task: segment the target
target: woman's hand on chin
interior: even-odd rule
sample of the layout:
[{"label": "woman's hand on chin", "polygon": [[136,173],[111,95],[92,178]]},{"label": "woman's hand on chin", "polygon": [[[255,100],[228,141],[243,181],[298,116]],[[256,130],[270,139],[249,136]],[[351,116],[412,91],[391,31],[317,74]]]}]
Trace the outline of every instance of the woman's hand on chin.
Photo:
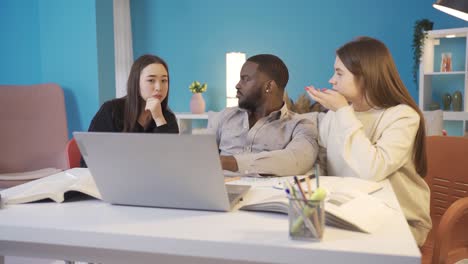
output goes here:
[{"label": "woman's hand on chin", "polygon": [[151,97],[147,99],[146,103],[145,110],[150,111],[152,119],[154,120],[157,126],[160,126],[168,123],[166,121],[162,111],[161,100],[157,98]]}]

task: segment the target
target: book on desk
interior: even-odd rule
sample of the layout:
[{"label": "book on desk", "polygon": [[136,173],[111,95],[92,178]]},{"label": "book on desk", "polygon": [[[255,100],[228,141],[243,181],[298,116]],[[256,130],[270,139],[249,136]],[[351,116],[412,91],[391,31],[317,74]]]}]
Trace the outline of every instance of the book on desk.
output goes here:
[{"label": "book on desk", "polygon": [[[341,177],[321,176],[321,186],[328,190],[328,196],[325,201],[326,221],[327,225],[350,230],[371,233],[383,225],[389,213],[394,211],[383,202],[368,194],[379,190],[383,187],[378,183],[349,177]],[[101,200],[101,195],[88,168],[73,168],[53,175],[0,191],[3,204],[8,205],[27,203],[47,199],[60,203],[64,201],[68,192],[79,192]],[[248,184],[253,186],[249,194],[244,200],[239,210],[271,212],[288,214],[288,200],[284,191],[278,187],[282,181],[290,180],[290,177],[279,178],[259,179],[253,178],[231,179],[233,184]]]},{"label": "book on desk", "polygon": [[[325,200],[326,224],[335,227],[359,232],[372,233],[383,226],[389,214],[393,214],[395,210],[387,205],[382,201],[369,194],[381,190],[382,184],[351,177],[343,177],[321,176],[321,186],[327,189],[327,197]],[[243,205],[239,210],[271,212],[288,214],[288,200],[284,191],[277,188],[266,188],[264,187],[252,188],[249,198],[245,200]],[[277,180],[273,180],[272,186],[278,186]],[[302,187],[306,190],[306,185]]]},{"label": "book on desk", "polygon": [[80,192],[98,199],[102,199],[91,174],[87,168],[74,168],[64,171],[62,171],[53,175],[45,177],[19,185],[0,191],[0,194],[5,205],[19,204],[32,202],[46,199],[50,199],[59,203],[65,201],[65,194],[68,192]]}]

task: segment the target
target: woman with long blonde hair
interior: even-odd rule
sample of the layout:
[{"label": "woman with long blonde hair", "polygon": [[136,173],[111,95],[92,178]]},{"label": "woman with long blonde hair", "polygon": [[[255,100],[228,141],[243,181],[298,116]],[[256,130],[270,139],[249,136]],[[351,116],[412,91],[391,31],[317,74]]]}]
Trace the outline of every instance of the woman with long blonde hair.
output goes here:
[{"label": "woman with long blonde hair", "polygon": [[381,41],[367,37],[361,37],[345,44],[336,51],[336,58],[334,66],[334,74],[329,82],[333,89],[317,89],[312,86],[305,87],[310,97],[330,110],[319,124],[319,143],[327,149],[327,175],[339,175],[356,177],[376,181],[388,179],[392,185],[417,244],[422,246],[432,226],[429,210],[429,188],[423,179],[427,170],[427,164],[425,150],[425,125],[422,113],[401,80],[389,50]]}]

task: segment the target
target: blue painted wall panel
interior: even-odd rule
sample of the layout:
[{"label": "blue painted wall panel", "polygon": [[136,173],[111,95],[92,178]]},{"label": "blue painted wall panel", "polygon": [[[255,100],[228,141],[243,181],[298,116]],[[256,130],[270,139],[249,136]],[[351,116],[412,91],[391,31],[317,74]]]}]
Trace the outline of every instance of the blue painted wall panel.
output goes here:
[{"label": "blue painted wall panel", "polygon": [[[355,36],[368,35],[379,38],[385,42],[392,52],[402,77],[414,98],[418,95],[411,76],[412,58],[411,42],[414,22],[418,19],[427,18],[435,22],[435,29],[467,27],[468,23],[440,12],[432,7],[433,0],[407,0],[384,1],[366,0],[344,1],[338,0],[320,1],[294,0],[290,1],[276,0],[236,1],[200,0],[131,0],[131,10],[134,52],[135,58],[147,52],[158,54],[169,62],[171,77],[171,90],[170,105],[176,111],[189,111],[190,92],[187,87],[194,79],[209,83],[208,91],[204,95],[209,110],[221,110],[225,104],[225,53],[231,51],[244,51],[249,56],[260,53],[273,53],[279,55],[289,66],[291,78],[287,90],[294,100],[303,92],[303,87],[308,84],[314,84],[320,87],[328,85],[328,80],[332,73],[335,49]],[[0,0],[0,83],[21,84],[30,84],[42,82],[58,82],[65,90],[70,133],[75,130],[86,130],[91,119],[102,102],[112,96],[115,82],[111,72],[114,66],[113,51],[109,22],[112,15],[110,0],[101,1],[91,0],[74,1],[52,0]]]},{"label": "blue painted wall panel", "polygon": [[98,98],[99,94],[98,85],[98,66],[96,32],[96,19],[95,0],[70,1],[52,0],[38,0],[39,10],[41,69],[42,82],[54,82],[60,84],[64,90],[67,109],[67,116],[70,133],[79,130],[86,130],[91,118],[99,107]]},{"label": "blue painted wall panel", "polygon": [[41,63],[39,33],[38,14],[37,1],[19,0],[0,0],[0,84],[36,84],[41,82]]},{"label": "blue painted wall panel", "polygon": [[115,68],[114,49],[113,4],[113,0],[98,0],[96,3],[96,28],[98,64],[99,94],[99,105],[110,99],[115,98],[116,94],[115,85]]},{"label": "blue painted wall panel", "polygon": [[153,53],[161,56],[169,62],[171,77],[171,90],[170,105],[176,111],[189,111],[189,102],[191,95],[187,87],[194,79],[209,83],[208,91],[204,95],[209,110],[221,110],[225,105],[225,53],[231,51],[241,51],[250,56],[260,53],[272,53],[281,57],[290,69],[290,81],[286,90],[294,100],[302,93],[305,85],[314,84],[320,87],[328,86],[328,81],[333,72],[334,51],[341,45],[357,36],[366,35],[378,38],[385,42],[392,53],[403,80],[414,98],[417,98],[417,91],[411,75],[412,61],[411,45],[414,21],[423,18],[427,18],[435,22],[435,28],[465,27],[468,23],[456,18],[453,18],[434,9],[431,0],[412,0],[383,1],[367,0],[346,1],[338,0],[320,1],[296,0],[292,1],[274,0],[263,0],[251,1],[247,0],[229,1],[207,0],[202,1],[188,0],[158,1],[150,0],[132,0],[131,6],[134,54],[135,58],[145,53]]}]

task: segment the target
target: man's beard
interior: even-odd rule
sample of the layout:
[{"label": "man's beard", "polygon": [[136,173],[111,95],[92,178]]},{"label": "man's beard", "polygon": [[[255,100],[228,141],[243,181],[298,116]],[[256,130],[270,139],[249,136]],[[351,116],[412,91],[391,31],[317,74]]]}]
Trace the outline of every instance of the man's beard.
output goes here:
[{"label": "man's beard", "polygon": [[254,112],[261,103],[262,99],[262,90],[259,86],[256,90],[255,88],[255,92],[249,95],[241,100],[239,100],[239,107],[247,110],[251,112]]}]

